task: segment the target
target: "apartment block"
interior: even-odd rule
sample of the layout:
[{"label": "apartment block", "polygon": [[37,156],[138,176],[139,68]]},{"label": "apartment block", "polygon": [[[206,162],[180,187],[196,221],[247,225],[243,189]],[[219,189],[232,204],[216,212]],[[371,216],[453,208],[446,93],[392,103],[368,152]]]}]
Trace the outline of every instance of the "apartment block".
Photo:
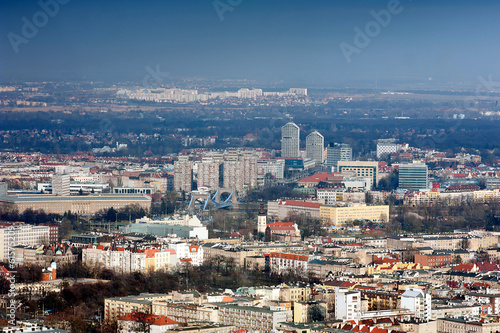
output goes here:
[{"label": "apartment block", "polygon": [[290,310],[271,310],[271,309],[246,306],[228,305],[219,303],[219,324],[235,325],[239,329],[245,329],[251,331],[262,331],[269,332],[277,330],[279,322],[288,322],[293,320],[293,312]]}]

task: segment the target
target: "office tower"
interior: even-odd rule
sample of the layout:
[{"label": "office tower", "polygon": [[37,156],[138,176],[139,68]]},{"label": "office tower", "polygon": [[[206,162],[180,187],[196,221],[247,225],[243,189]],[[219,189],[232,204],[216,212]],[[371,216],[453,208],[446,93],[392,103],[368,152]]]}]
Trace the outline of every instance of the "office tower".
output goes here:
[{"label": "office tower", "polygon": [[70,176],[68,175],[54,175],[52,179],[52,194],[62,196],[69,196],[70,194]]},{"label": "office tower", "polygon": [[376,153],[377,159],[382,160],[386,159],[390,154],[398,152],[397,151],[397,144],[392,142],[380,141],[377,144],[377,148]]},{"label": "office tower", "polygon": [[282,127],[281,131],[282,135],[281,144],[281,157],[300,157],[299,151],[300,141],[300,129],[294,122],[290,122]]},{"label": "office tower", "polygon": [[197,183],[198,188],[202,186],[207,186],[213,189],[219,188],[219,167],[220,163],[212,158],[214,157],[203,157],[201,163],[198,164]]},{"label": "office tower", "polygon": [[174,191],[183,191],[190,192],[192,188],[192,161],[190,161],[188,156],[179,156],[178,160],[174,162]]},{"label": "office tower", "polygon": [[410,190],[415,190],[426,189],[428,185],[428,170],[427,165],[423,164],[401,164],[399,167],[399,188]]},{"label": "office tower", "polygon": [[334,167],[337,172],[337,163],[340,161],[352,161],[352,147],[347,144],[330,144],[327,148],[327,167]]},{"label": "office tower", "polygon": [[375,187],[378,183],[378,162],[374,161],[337,161],[337,172],[349,172],[353,173],[357,177],[366,177],[371,179],[370,187]]},{"label": "office tower", "polygon": [[324,137],[317,131],[312,131],[306,138],[306,150],[307,158],[314,160],[318,164],[323,163],[324,141]]}]

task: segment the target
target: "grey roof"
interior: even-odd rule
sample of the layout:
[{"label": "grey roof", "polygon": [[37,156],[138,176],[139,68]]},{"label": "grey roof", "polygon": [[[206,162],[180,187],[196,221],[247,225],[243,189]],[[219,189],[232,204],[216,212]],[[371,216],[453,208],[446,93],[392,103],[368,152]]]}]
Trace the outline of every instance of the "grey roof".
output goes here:
[{"label": "grey roof", "polygon": [[96,195],[68,196],[45,195],[39,194],[41,195],[5,196],[0,196],[0,201],[21,202],[46,201],[107,201],[111,200],[116,201],[128,201],[133,200],[138,201],[145,201],[149,202],[152,200],[149,196],[142,194],[100,194]]}]

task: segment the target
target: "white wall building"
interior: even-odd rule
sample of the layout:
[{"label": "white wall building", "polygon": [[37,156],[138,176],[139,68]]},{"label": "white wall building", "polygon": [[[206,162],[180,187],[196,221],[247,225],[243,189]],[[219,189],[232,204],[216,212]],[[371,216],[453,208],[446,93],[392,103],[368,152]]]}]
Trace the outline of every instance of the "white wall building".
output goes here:
[{"label": "white wall building", "polygon": [[318,164],[323,163],[324,145],[324,137],[317,131],[312,131],[306,138],[306,150],[307,158],[314,160]]},{"label": "white wall building", "polygon": [[300,148],[300,129],[294,122],[290,122],[286,124],[281,128],[281,157],[300,157],[299,146]]},{"label": "white wall building", "polygon": [[337,288],[335,291],[335,319],[347,321],[348,320],[359,320],[361,313],[361,292],[357,291],[353,291],[349,289],[345,288]]},{"label": "white wall building", "polygon": [[35,246],[49,243],[50,235],[50,226],[37,226],[26,224],[16,224],[11,226],[3,225],[0,229],[0,260],[9,260],[9,250],[14,251],[13,247],[20,245],[33,245]]},{"label": "white wall building", "polygon": [[431,320],[431,295],[424,292],[422,289],[408,287],[401,297],[401,307],[409,310],[415,312],[415,317],[419,319],[427,320]]}]

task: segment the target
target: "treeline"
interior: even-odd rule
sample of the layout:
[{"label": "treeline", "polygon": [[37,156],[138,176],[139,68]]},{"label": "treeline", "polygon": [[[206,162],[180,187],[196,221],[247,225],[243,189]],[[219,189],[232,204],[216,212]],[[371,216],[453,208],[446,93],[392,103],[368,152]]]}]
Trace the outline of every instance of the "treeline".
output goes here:
[{"label": "treeline", "polygon": [[389,228],[393,232],[405,231],[417,233],[422,232],[431,232],[435,233],[444,232],[449,232],[455,229],[470,228],[483,228],[487,230],[500,230],[500,202],[495,201],[485,203],[473,202],[464,202],[460,204],[452,204],[444,202],[440,202],[430,205],[421,205],[414,207],[399,204],[394,210],[395,215],[392,222],[389,223]]}]

